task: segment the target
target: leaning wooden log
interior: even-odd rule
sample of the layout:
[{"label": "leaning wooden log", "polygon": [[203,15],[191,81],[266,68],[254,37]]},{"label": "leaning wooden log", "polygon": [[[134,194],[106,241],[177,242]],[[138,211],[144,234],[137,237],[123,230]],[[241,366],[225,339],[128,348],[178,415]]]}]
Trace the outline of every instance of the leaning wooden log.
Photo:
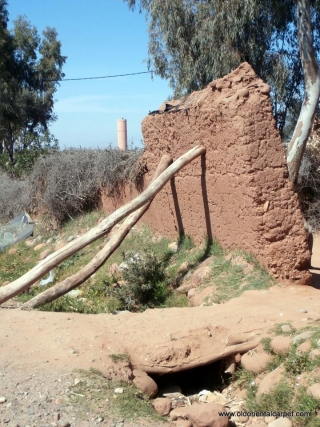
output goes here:
[{"label": "leaning wooden log", "polygon": [[155,196],[176,173],[193,160],[206,152],[205,146],[196,146],[180,157],[161,174],[148,188],[132,201],[118,209],[112,214],[106,218],[98,225],[91,229],[87,233],[71,242],[61,249],[48,256],[27,273],[13,282],[0,289],[0,304],[17,295],[27,289],[33,284],[56,266],[69,257],[86,246],[107,234],[113,226],[133,212],[141,207]]},{"label": "leaning wooden log", "polygon": [[[149,207],[151,203],[151,199],[148,203],[136,211],[130,214],[119,228],[112,236],[109,242],[97,254],[88,264],[75,274],[67,278],[61,282],[44,291],[28,301],[20,308],[24,310],[30,310],[42,305],[50,302],[62,296],[82,284],[104,264],[110,256],[118,247],[131,229],[146,211]],[[165,154],[162,158],[153,177],[153,181],[167,168],[172,161],[171,157]]]}]

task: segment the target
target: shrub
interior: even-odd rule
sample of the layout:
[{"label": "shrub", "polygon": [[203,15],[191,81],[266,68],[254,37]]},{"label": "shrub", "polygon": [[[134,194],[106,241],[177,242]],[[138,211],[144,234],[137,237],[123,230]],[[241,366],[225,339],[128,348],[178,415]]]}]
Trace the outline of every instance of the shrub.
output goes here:
[{"label": "shrub", "polygon": [[120,301],[122,309],[126,309],[132,311],[137,311],[145,307],[153,307],[161,305],[166,299],[170,292],[166,280],[164,265],[164,260],[154,253],[145,251],[139,254],[130,251],[124,256],[125,262],[120,265],[125,285],[114,287],[110,286],[108,291],[111,296],[115,297]]},{"label": "shrub", "polygon": [[137,182],[142,169],[138,161],[141,155],[141,150],[134,150],[124,152],[112,149],[103,150],[83,149],[69,149],[37,160],[31,178],[31,182],[33,194],[33,205],[34,209],[45,208],[58,225],[65,219],[88,208],[95,207],[99,200],[101,188],[106,187],[112,193],[120,191],[121,186],[128,182]]},{"label": "shrub", "polygon": [[16,216],[25,211],[29,210],[30,204],[31,187],[28,180],[18,180],[11,177],[7,174],[3,172],[0,172],[0,222],[3,223],[7,222],[12,219]]}]

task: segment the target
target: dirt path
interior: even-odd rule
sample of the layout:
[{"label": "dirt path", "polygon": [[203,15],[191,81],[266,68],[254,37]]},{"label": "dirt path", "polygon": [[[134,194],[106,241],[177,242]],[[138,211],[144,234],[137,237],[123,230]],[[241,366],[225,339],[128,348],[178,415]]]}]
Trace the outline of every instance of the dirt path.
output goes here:
[{"label": "dirt path", "polygon": [[[74,382],[73,369],[87,369],[93,367],[107,374],[112,364],[109,354],[128,353],[136,360],[141,361],[161,352],[165,344],[176,336],[188,336],[196,330],[201,330],[218,325],[225,330],[225,339],[234,334],[249,333],[257,337],[265,333],[278,323],[290,322],[298,329],[320,319],[319,291],[320,283],[320,236],[314,238],[314,252],[312,260],[314,278],[313,287],[293,286],[276,286],[268,290],[260,291],[247,291],[241,297],[224,304],[208,307],[181,308],[148,310],[143,313],[136,314],[125,312],[115,315],[90,315],[42,312],[28,312],[17,309],[0,308],[0,397],[5,397],[7,401],[0,405],[0,426],[39,427],[59,425],[66,418],[72,426],[87,427],[94,425],[112,426],[116,424],[109,420],[101,420],[97,414],[88,414],[86,420],[78,421],[78,409],[70,404],[67,398],[69,388]],[[135,425],[125,421],[124,427]]]}]

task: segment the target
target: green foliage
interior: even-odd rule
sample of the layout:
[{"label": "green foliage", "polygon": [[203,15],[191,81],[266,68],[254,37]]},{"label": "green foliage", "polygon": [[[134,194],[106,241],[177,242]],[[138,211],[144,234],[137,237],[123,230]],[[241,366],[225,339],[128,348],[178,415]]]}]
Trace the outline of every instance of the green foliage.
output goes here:
[{"label": "green foliage", "polygon": [[122,362],[130,363],[130,359],[128,355],[129,354],[109,354],[110,359],[115,363]]},{"label": "green foliage", "polygon": [[[142,421],[142,426],[144,420],[160,422],[162,418],[154,411],[151,401],[143,396],[139,390],[135,386],[122,381],[116,381],[108,379],[98,370],[92,368],[88,371],[80,370],[75,374],[82,380],[77,384],[72,386],[70,396],[72,404],[77,408],[81,408],[84,415],[90,411],[99,414],[110,422],[111,421],[116,425],[124,419],[132,421]],[[125,391],[121,394],[114,395],[114,389],[121,386]],[[107,401],[108,405],[103,403]]]},{"label": "green foliage", "polygon": [[270,393],[261,395],[262,396],[257,397],[252,393],[248,393],[247,398],[246,404],[249,411],[265,412],[272,411],[276,411],[287,412],[292,406],[292,402],[294,395],[293,389],[290,386],[286,381],[282,381],[272,389]]},{"label": "green foliage", "polygon": [[109,287],[110,294],[118,299],[121,303],[122,308],[132,311],[137,311],[144,307],[152,307],[161,305],[169,294],[169,290],[165,278],[164,264],[166,261],[147,249],[138,254],[131,251],[125,254],[125,266],[122,270],[122,276],[126,284],[122,286]]},{"label": "green foliage", "polygon": [[8,20],[6,2],[2,1],[0,12],[2,16],[0,24],[1,49],[5,59],[1,63],[0,84],[1,88],[0,99],[0,155],[7,154],[11,163],[15,163],[15,152],[25,151],[30,146],[38,147],[39,137],[47,132],[48,125],[56,119],[54,112],[54,95],[60,80],[64,75],[61,71],[67,57],[61,55],[61,44],[58,40],[56,30],[52,28],[46,28],[40,37],[37,31],[25,17],[20,16],[14,23],[14,28],[11,33],[5,28]]},{"label": "green foliage", "polygon": [[37,136],[34,142],[24,149],[20,148],[21,149],[15,153],[15,163],[10,163],[10,159],[8,153],[0,154],[0,168],[11,177],[15,179],[22,179],[30,176],[34,168],[34,166],[39,157],[43,158],[44,156],[55,153],[59,148],[58,142],[47,130],[45,133]]},{"label": "green foliage", "polygon": [[261,343],[264,351],[270,354],[273,354],[273,350],[271,344],[271,338],[269,337],[265,337],[261,339]]},{"label": "green foliage", "polygon": [[[302,99],[303,76],[298,49],[296,14],[296,3],[289,0],[278,1],[252,0],[243,1],[207,0],[173,0],[169,1],[147,0],[126,0],[130,8],[137,6],[147,15],[149,26],[149,52],[148,65],[155,73],[168,80],[177,97],[195,90],[203,89],[209,82],[225,75],[245,61],[249,63],[257,74],[271,85],[274,113],[280,132],[284,138],[290,131],[288,123],[296,123]],[[314,0],[311,13],[315,39],[314,46],[318,54],[320,49],[320,3]]]}]

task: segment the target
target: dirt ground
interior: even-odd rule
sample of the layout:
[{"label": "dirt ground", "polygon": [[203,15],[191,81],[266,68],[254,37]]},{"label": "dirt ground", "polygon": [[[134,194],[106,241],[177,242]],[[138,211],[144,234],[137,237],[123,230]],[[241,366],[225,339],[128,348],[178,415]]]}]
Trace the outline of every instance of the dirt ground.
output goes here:
[{"label": "dirt ground", "polygon": [[320,236],[315,236],[312,261],[313,282],[311,287],[288,285],[278,285],[268,290],[246,292],[240,297],[223,304],[206,307],[160,309],[149,310],[138,314],[123,312],[116,315],[111,314],[89,315],[33,311],[29,312],[18,309],[14,301],[8,301],[0,310],[0,402],[2,397],[6,401],[0,404],[0,426],[19,427],[36,427],[57,426],[88,427],[93,425],[128,427],[143,425],[159,426],[164,424],[133,423],[127,420],[121,422],[103,419],[96,413],[86,413],[83,420],[79,419],[80,408],[73,404],[70,395],[70,388],[74,383],[76,375],[73,370],[95,368],[106,374],[110,371],[112,364],[109,354],[127,353],[143,367],[143,360],[155,360],[155,355],[160,354],[166,343],[179,337],[195,336],[197,330],[201,331],[218,326],[223,331],[226,340],[233,335],[245,333],[257,338],[267,333],[275,324],[289,322],[298,329],[320,320],[319,290],[320,286]]}]

